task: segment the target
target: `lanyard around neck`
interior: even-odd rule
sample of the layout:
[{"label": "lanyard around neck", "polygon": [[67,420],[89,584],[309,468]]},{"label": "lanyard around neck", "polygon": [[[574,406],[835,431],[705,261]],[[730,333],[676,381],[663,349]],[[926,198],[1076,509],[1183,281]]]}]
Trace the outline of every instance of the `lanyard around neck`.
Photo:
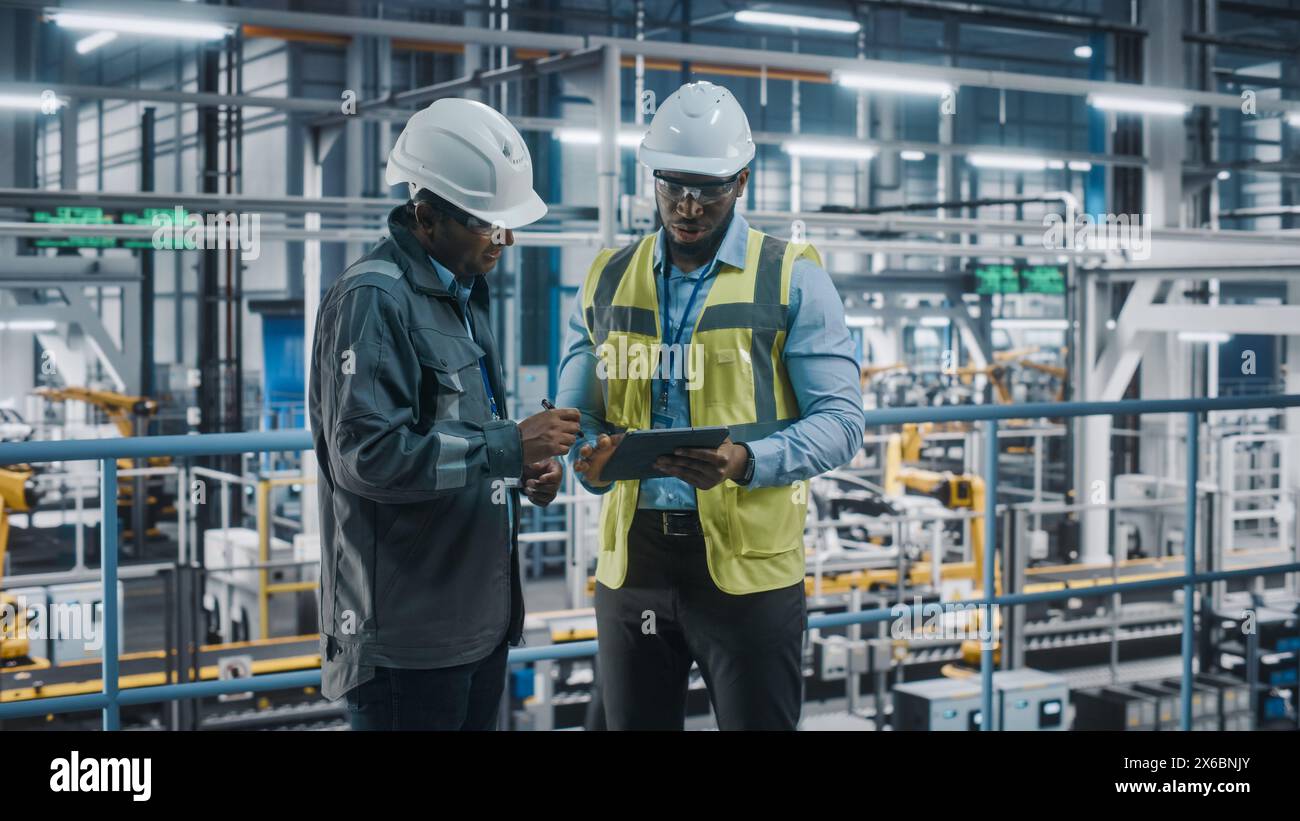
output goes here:
[{"label": "lanyard around neck", "polygon": [[671,341],[668,340],[669,327],[671,323],[671,289],[670,278],[671,264],[665,260],[664,287],[664,297],[663,340],[666,345],[676,346],[680,340],[695,300],[702,285],[713,265],[711,262],[696,281],[685,306],[679,323]]}]

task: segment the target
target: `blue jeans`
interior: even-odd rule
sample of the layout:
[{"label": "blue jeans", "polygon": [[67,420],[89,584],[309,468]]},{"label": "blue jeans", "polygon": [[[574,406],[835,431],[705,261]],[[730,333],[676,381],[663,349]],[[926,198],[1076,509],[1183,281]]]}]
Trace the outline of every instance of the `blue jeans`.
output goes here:
[{"label": "blue jeans", "polygon": [[498,728],[498,719],[506,675],[508,646],[504,641],[495,651],[480,661],[454,667],[434,669],[405,669],[376,667],[374,678],[348,692],[346,698],[352,730],[494,730]]}]

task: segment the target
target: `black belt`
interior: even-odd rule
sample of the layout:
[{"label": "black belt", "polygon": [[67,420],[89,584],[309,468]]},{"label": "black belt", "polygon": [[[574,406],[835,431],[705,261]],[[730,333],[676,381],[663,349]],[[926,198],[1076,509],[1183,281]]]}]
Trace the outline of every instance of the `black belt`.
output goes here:
[{"label": "black belt", "polygon": [[648,526],[652,527],[663,535],[687,537],[702,537],[704,533],[697,511],[673,511],[646,509],[637,509],[636,517],[641,518]]}]

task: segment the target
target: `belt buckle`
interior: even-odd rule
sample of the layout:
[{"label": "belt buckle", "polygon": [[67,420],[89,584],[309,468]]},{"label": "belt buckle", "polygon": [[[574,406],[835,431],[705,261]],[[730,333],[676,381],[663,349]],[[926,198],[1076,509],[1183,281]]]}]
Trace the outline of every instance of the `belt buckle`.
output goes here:
[{"label": "belt buckle", "polygon": [[694,536],[698,535],[697,528],[689,528],[677,529],[673,527],[673,521],[674,517],[680,517],[684,518],[689,514],[664,511],[661,514],[661,528],[663,535],[672,536]]}]

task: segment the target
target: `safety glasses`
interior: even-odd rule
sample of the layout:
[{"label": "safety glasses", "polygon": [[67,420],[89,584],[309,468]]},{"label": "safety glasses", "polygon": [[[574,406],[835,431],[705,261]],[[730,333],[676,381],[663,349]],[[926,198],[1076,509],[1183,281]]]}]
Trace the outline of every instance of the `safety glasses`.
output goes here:
[{"label": "safety glasses", "polygon": [[662,176],[661,172],[654,172],[656,191],[672,203],[681,202],[686,196],[692,196],[699,205],[709,205],[724,199],[735,191],[739,173],[727,179],[708,183],[697,183],[690,185]]},{"label": "safety glasses", "polygon": [[463,226],[472,233],[479,236],[489,236],[493,234],[495,227],[492,223],[483,220],[477,217],[462,211],[458,213],[449,213],[448,215],[454,220]]},{"label": "safety glasses", "polygon": [[438,211],[460,224],[473,234],[480,236],[491,236],[496,226],[449,204],[441,205],[429,203]]}]

